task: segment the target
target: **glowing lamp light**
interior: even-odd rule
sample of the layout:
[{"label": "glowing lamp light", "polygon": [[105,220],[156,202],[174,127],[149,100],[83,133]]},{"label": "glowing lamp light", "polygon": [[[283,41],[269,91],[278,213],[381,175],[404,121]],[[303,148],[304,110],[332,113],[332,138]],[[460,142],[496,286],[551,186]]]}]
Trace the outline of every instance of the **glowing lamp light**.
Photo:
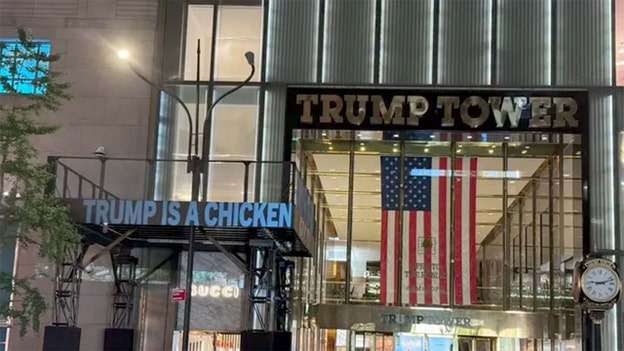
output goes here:
[{"label": "glowing lamp light", "polygon": [[127,60],[130,56],[130,54],[128,50],[123,49],[118,51],[117,50],[117,54],[119,58],[123,60]]}]

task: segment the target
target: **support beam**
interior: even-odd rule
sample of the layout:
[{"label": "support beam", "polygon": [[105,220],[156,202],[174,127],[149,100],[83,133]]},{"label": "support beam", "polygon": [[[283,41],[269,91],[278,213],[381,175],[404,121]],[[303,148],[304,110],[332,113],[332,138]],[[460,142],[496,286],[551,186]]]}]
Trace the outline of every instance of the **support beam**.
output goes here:
[{"label": "support beam", "polygon": [[78,246],[67,248],[65,252],[65,258],[55,266],[55,276],[54,289],[55,289],[53,313],[53,326],[70,327],[76,327],[77,321],[80,292],[80,288],[82,280],[82,263],[85,255],[89,247],[89,244],[82,244]]},{"label": "support beam", "polygon": [[179,254],[175,252],[169,256],[152,268],[142,276],[137,278],[137,285],[139,285],[146,281],[153,274]]},{"label": "support beam", "polygon": [[249,307],[248,315],[249,317],[247,330],[258,330],[271,331],[273,326],[273,321],[274,309],[272,308],[273,296],[275,264],[275,250],[272,244],[269,246],[263,245],[273,241],[267,240],[265,241],[257,242],[258,246],[253,246],[250,242],[250,253],[248,260],[249,265],[248,282],[250,291],[248,309]]},{"label": "support beam", "polygon": [[138,263],[138,259],[130,254],[130,249],[124,248],[116,249],[111,252],[111,260],[113,269],[115,288],[113,303],[113,314],[111,326],[117,329],[134,329],[135,322],[133,312],[134,308],[135,291],[137,283],[136,274],[136,268]]},{"label": "support beam", "polygon": [[275,291],[275,331],[289,331],[291,322],[292,310],[292,302],[294,287],[294,261],[279,258],[277,264],[277,273]]},{"label": "support beam", "polygon": [[132,229],[127,231],[123,234],[117,232],[109,228],[106,227],[102,230],[108,231],[112,231],[120,236],[101,250],[84,264],[82,267],[83,269],[92,263],[105,254],[109,252],[116,247],[136,231],[136,229]]},{"label": "support beam", "polygon": [[238,256],[234,254],[229,251],[214,238],[204,230],[203,233],[214,246],[234,263],[242,272],[246,273],[250,272],[245,262],[241,261]]}]

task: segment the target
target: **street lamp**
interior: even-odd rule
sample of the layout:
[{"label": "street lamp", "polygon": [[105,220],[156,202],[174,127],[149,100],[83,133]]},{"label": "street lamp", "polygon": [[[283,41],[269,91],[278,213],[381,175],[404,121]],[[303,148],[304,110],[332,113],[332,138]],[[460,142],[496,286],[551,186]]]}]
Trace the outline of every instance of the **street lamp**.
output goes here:
[{"label": "street lamp", "polygon": [[[203,185],[202,200],[207,201],[207,187],[209,152],[207,133],[211,113],[215,106],[225,98],[248,84],[255,72],[255,56],[253,52],[249,51],[244,54],[246,60],[250,67],[250,72],[247,78],[242,82],[222,95],[208,107],[202,129],[204,137],[202,143],[202,153],[198,153],[199,137],[199,100],[200,78],[200,43],[198,39],[197,58],[196,87],[197,95],[195,119],[195,125],[189,109],[181,98],[161,85],[153,82],[138,71],[129,61],[130,55],[126,49],[118,51],[118,56],[126,62],[134,74],[153,88],[170,96],[183,107],[188,120],[190,129],[187,148],[187,173],[192,173],[191,201],[199,201],[200,184],[203,176]],[[189,229],[189,238],[187,260],[187,271],[185,285],[186,292],[184,314],[182,351],[188,351],[189,343],[192,280],[194,260],[196,226],[191,225]],[[193,136],[195,140],[195,147],[193,153],[192,146]]]}]

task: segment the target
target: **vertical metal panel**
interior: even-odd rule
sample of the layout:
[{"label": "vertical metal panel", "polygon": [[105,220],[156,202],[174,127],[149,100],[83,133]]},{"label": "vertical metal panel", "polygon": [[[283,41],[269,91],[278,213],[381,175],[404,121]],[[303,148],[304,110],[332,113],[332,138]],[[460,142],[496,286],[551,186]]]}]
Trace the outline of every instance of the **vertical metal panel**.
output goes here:
[{"label": "vertical metal panel", "polygon": [[316,75],[317,46],[318,16],[319,0],[296,1],[290,0],[271,0],[269,4],[266,71],[268,81],[293,82],[314,82]]},{"label": "vertical metal panel", "polygon": [[328,0],[326,4],[324,36],[323,75],[323,82],[346,84],[373,83],[374,48],[375,0]]},{"label": "vertical metal panel", "polygon": [[[591,250],[600,249],[610,249],[615,248],[615,231],[614,224],[615,218],[614,177],[615,171],[613,154],[615,150],[613,136],[614,132],[613,97],[610,93],[590,93],[589,140],[589,166],[590,234]],[[602,347],[606,350],[617,350],[617,321],[615,309],[606,314],[601,326]]]},{"label": "vertical metal panel", "polygon": [[471,1],[455,0],[440,0],[439,39],[438,83],[446,85],[486,85],[490,83],[491,71],[491,16],[492,0],[475,0]]},{"label": "vertical metal panel", "polygon": [[[618,194],[618,198],[616,202],[618,206],[616,209],[619,220],[615,225],[619,225],[616,233],[624,233],[624,141],[624,91],[617,89],[615,96],[614,111],[615,135],[617,139],[614,142],[616,146],[615,150],[614,165],[616,168],[618,177],[614,185],[619,189],[616,193]],[[615,318],[617,318],[611,326],[613,330],[612,334],[619,344],[623,342],[623,331],[621,327],[617,327],[622,323],[624,316],[621,311],[624,311],[624,300],[621,299],[615,307]],[[624,236],[621,234],[615,237],[615,249],[624,249]],[[624,265],[624,257],[616,257],[620,270]],[[617,343],[615,349],[619,349]]]},{"label": "vertical metal panel", "polygon": [[498,24],[497,43],[498,51],[497,84],[503,85],[528,86],[550,85],[551,31],[551,0],[499,0],[498,13]]},{"label": "vertical metal panel", "polygon": [[392,0],[383,0],[381,23],[380,68],[380,82],[387,84],[406,85],[431,84],[433,23],[433,0],[412,1]]},{"label": "vertical metal panel", "polygon": [[[274,89],[267,89],[265,95],[265,109],[264,126],[262,131],[263,135],[262,156],[262,161],[283,161],[284,146],[285,119],[286,91],[283,87]],[[260,197],[259,201],[278,201],[281,193],[280,186],[282,183],[281,178],[284,174],[282,166],[276,165],[265,165],[261,165]]]},{"label": "vertical metal panel", "polygon": [[597,85],[610,85],[612,74],[612,61],[611,2],[606,0],[600,1],[587,0],[579,1],[557,1],[557,39],[556,78],[555,85],[574,85],[578,86]]},{"label": "vertical metal panel", "polygon": [[590,135],[588,139],[590,157],[589,161],[590,211],[590,228],[592,249],[599,248],[614,248],[614,217],[615,213],[614,202],[614,172],[613,155],[614,151],[613,134],[613,98],[610,94],[594,92],[590,94],[590,108],[589,125]]}]

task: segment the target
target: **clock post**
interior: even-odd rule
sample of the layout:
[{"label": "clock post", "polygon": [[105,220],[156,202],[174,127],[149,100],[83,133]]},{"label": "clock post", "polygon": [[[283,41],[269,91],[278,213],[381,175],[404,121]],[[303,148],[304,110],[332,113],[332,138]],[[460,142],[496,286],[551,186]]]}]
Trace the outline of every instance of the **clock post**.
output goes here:
[{"label": "clock post", "polygon": [[615,262],[604,257],[616,255],[624,257],[624,251],[618,250],[602,250],[591,253],[575,265],[573,292],[573,297],[583,312],[583,314],[591,320],[591,325],[586,324],[583,332],[586,336],[584,338],[584,348],[588,351],[601,351],[600,332],[600,325],[606,311],[610,310],[619,300],[622,287],[621,280],[618,268]]}]

